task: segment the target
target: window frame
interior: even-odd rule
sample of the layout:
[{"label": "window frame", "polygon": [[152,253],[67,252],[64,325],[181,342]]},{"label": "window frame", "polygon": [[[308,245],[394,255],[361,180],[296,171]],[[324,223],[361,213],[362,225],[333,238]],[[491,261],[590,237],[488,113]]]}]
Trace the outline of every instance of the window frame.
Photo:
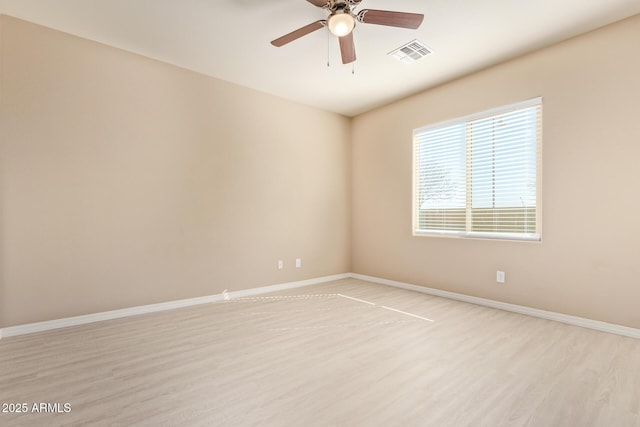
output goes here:
[{"label": "window frame", "polygon": [[[537,97],[523,101],[494,108],[453,119],[446,120],[417,128],[413,130],[412,147],[412,235],[418,237],[446,237],[451,238],[474,239],[504,240],[509,241],[542,242],[542,161],[543,139],[543,97]],[[536,233],[504,232],[492,232],[470,231],[469,226],[470,220],[467,216],[467,225],[465,231],[445,230],[419,230],[419,186],[418,182],[419,168],[419,159],[417,159],[417,151],[418,140],[417,136],[425,132],[463,124],[467,125],[473,121],[484,119],[535,106],[539,106],[538,115],[536,119],[537,134],[536,147],[536,203],[535,208],[536,216],[535,225]],[[472,191],[471,177],[466,175],[467,191]],[[469,141],[467,141],[467,161],[469,161]],[[464,209],[468,211],[471,207],[468,203]],[[467,162],[467,172],[470,166]]]}]

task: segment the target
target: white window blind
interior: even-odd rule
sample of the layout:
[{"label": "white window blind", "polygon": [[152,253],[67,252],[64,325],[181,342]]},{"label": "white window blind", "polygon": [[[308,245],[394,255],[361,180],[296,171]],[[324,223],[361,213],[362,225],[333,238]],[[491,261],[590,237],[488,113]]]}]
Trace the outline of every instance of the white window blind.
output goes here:
[{"label": "white window blind", "polygon": [[414,130],[414,234],[439,234],[469,237],[528,240],[540,240],[540,212],[542,121],[542,102],[541,98],[503,107],[466,117]]}]

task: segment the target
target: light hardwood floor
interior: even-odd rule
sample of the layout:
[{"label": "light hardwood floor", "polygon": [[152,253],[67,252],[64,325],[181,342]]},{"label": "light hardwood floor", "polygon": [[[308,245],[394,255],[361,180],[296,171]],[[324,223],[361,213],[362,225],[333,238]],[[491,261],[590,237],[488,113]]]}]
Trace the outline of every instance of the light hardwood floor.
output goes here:
[{"label": "light hardwood floor", "polygon": [[184,426],[410,426],[640,426],[640,341],[633,339],[350,279],[262,296],[216,303],[0,340],[0,402],[54,402],[71,404],[70,414],[0,414],[1,426],[113,425]]}]

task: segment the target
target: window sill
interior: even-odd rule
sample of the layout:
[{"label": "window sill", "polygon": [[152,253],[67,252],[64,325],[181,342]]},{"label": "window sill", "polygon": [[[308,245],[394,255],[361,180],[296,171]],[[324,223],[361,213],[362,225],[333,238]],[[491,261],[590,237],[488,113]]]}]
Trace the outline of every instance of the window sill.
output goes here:
[{"label": "window sill", "polygon": [[489,240],[526,242],[541,243],[541,236],[538,234],[504,233],[493,233],[471,232],[435,231],[416,230],[412,233],[414,237],[439,237],[465,239],[470,239]]}]

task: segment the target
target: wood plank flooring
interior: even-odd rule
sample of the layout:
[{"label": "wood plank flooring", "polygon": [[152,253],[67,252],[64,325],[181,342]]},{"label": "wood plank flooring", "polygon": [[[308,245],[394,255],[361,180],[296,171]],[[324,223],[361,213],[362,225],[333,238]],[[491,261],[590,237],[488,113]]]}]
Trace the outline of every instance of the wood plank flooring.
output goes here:
[{"label": "wood plank flooring", "polygon": [[350,279],[256,297],[221,302],[0,340],[0,403],[28,403],[70,403],[71,413],[0,413],[1,426],[120,426],[597,426],[640,426],[640,341],[563,324]]}]

